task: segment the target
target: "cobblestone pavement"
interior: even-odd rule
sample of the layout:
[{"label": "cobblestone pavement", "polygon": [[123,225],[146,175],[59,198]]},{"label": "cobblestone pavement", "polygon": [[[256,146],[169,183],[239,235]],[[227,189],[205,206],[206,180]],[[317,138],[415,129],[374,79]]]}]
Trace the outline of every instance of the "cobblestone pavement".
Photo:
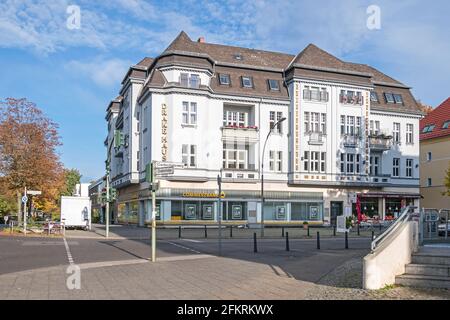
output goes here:
[{"label": "cobblestone pavement", "polygon": [[127,261],[80,264],[81,272],[81,289],[68,290],[66,284],[66,266],[61,266],[7,274],[0,276],[0,299],[169,299],[252,299],[256,300],[265,299],[418,299],[450,299],[450,292],[446,290],[429,290],[398,287],[373,291],[360,290],[361,274],[361,259],[350,260],[323,277],[317,284],[299,280],[277,266],[228,258],[223,258],[200,255],[181,256],[162,259],[155,263],[137,259]]}]

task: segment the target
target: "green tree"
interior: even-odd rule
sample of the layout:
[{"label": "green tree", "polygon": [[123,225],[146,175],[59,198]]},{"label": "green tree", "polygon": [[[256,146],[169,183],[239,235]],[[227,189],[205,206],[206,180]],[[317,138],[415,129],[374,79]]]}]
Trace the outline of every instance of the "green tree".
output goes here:
[{"label": "green tree", "polygon": [[449,163],[449,167],[447,171],[446,170],[446,175],[444,179],[444,184],[446,188],[446,192],[445,190],[444,195],[449,196],[450,196],[450,165]]},{"label": "green tree", "polygon": [[11,211],[15,210],[15,204],[13,201],[6,199],[4,199],[1,195],[0,197],[0,217],[2,217],[5,215],[9,215]]},{"label": "green tree", "polygon": [[65,184],[62,190],[61,191],[61,196],[70,196],[72,195],[75,188],[76,184],[79,184],[82,176],[78,170],[76,169],[64,169]]}]

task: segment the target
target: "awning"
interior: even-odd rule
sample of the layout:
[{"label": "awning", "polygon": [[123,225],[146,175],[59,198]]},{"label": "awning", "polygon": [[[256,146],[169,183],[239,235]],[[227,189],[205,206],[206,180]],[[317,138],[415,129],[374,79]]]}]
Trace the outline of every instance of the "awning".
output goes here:
[{"label": "awning", "polygon": [[418,193],[401,193],[383,192],[371,192],[367,193],[363,193],[357,194],[361,197],[375,197],[394,198],[409,198],[420,199],[421,195]]}]

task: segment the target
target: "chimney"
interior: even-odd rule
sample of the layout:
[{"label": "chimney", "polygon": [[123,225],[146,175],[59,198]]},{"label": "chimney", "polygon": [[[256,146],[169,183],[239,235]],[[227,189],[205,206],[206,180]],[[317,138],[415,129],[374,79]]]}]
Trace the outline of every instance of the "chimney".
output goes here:
[{"label": "chimney", "polygon": [[199,43],[205,43],[205,39],[202,35],[202,37],[199,37],[197,41]]}]

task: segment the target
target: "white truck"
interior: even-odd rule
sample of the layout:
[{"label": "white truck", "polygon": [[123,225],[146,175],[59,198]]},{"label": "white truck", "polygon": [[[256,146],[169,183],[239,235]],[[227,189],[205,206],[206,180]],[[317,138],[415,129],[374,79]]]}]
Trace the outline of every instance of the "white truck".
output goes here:
[{"label": "white truck", "polygon": [[91,230],[91,201],[89,197],[71,196],[61,196],[61,221],[65,226],[67,228],[83,228],[87,230]]}]

